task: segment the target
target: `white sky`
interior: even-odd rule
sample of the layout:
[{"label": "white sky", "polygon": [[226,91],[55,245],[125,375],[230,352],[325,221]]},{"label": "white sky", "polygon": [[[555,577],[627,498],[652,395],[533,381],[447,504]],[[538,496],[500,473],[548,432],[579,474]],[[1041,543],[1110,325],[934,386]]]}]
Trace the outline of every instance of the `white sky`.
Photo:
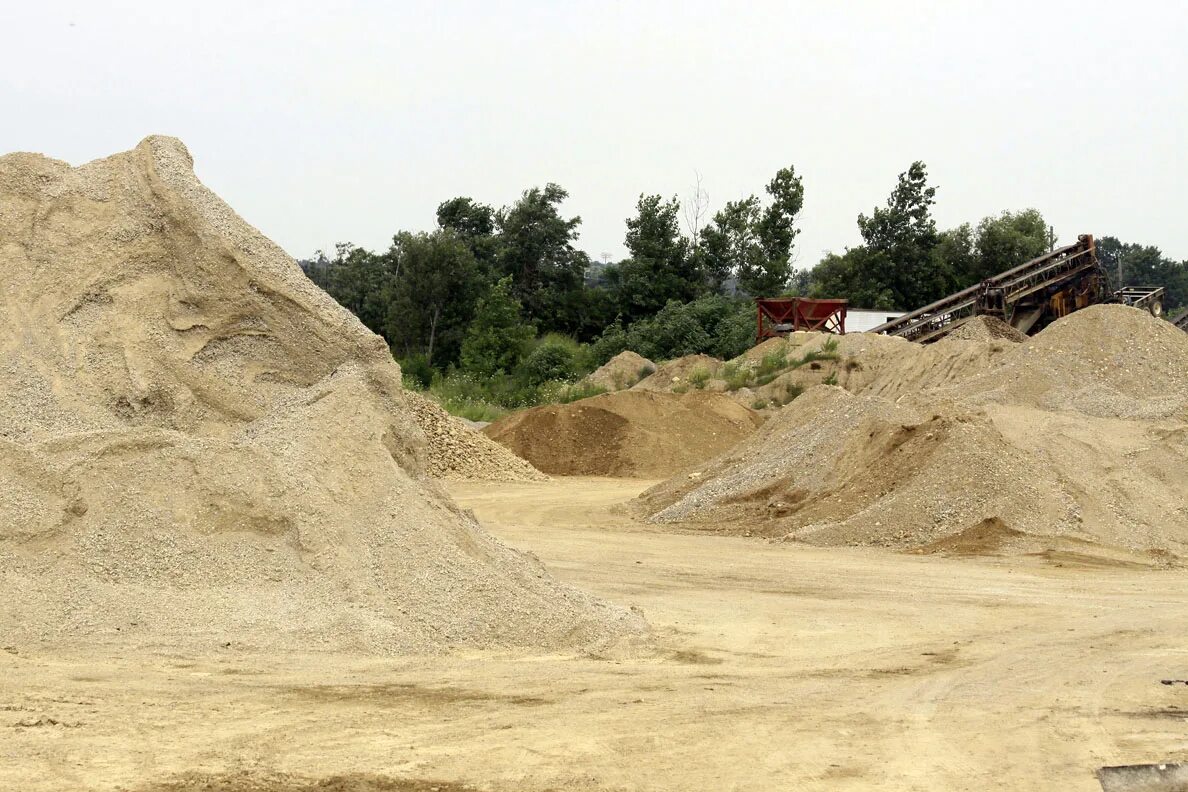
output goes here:
[{"label": "white sky", "polygon": [[939,190],[936,217],[943,228],[1005,209],[1040,208],[1065,242],[1086,231],[1159,246],[1176,258],[1188,257],[1184,232],[1188,79],[1188,4],[1180,2],[736,2],[250,2],[19,2],[0,0],[0,151],[35,150],[76,164],[129,148],[151,132],[177,135],[191,148],[200,177],[243,215],[297,257],[344,240],[384,249],[395,230],[431,228],[437,203],[460,194],[501,206],[527,187],[555,180],[572,193],[565,210],[583,217],[581,246],[593,255],[622,256],[624,224],[640,192],[687,195],[699,170],[713,206],[761,189],[776,169],[792,163],[805,179],[806,204],[800,224],[799,265],[859,241],[855,216],[886,199],[898,172],[922,158]]}]

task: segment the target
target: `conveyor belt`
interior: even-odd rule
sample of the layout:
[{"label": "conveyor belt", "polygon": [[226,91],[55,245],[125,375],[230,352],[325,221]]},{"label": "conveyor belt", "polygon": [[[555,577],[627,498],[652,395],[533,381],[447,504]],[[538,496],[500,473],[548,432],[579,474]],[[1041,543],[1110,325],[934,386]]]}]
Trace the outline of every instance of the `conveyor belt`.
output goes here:
[{"label": "conveyor belt", "polygon": [[992,315],[1012,324],[1027,324],[1021,328],[1025,333],[1046,313],[1048,295],[1068,288],[1080,302],[1098,302],[1109,299],[1104,294],[1104,277],[1097,259],[1093,237],[1084,234],[1074,244],[1055,250],[938,301],[874,328],[871,332],[898,336],[922,342],[935,341],[975,315]]}]

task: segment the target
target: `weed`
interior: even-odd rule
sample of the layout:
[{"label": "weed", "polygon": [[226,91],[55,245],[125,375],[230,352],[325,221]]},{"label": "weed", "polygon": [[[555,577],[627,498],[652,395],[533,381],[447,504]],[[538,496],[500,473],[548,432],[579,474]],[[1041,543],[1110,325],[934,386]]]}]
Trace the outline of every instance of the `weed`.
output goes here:
[{"label": "weed", "polygon": [[697,368],[692,371],[688,378],[688,383],[698,390],[704,389],[709,381],[710,377],[709,371],[703,368]]},{"label": "weed", "polygon": [[684,384],[680,384],[672,388],[672,392],[678,394],[685,394],[688,390],[688,386]]},{"label": "weed", "polygon": [[823,380],[823,384],[828,385],[838,385],[838,380],[837,373],[833,371],[830,375]]},{"label": "weed", "polygon": [[756,410],[760,410],[765,409],[768,405],[768,401],[763,399],[756,399],[752,404],[752,409]]},{"label": "weed", "polygon": [[607,392],[606,388],[590,383],[579,382],[575,384],[564,387],[557,395],[556,401],[563,403],[567,403],[599,395]]}]

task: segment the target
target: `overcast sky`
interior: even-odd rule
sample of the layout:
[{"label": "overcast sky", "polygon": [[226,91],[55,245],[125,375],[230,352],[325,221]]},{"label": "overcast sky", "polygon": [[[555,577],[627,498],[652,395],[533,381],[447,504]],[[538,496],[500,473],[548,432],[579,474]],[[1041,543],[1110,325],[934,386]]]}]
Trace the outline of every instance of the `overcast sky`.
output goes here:
[{"label": "overcast sky", "polygon": [[699,171],[713,208],[761,189],[777,168],[793,164],[807,188],[797,255],[801,267],[859,241],[855,216],[884,201],[900,171],[922,158],[939,190],[935,214],[942,228],[1006,209],[1039,208],[1065,242],[1084,232],[1158,245],[1175,258],[1188,257],[1185,190],[1188,104],[1188,4],[1180,2],[719,2],[215,2],[41,2],[0,2],[0,151],[35,150],[76,164],[129,148],[149,133],[175,134],[190,147],[199,176],[245,217],[297,257],[344,240],[383,249],[397,229],[430,229],[438,202],[462,194],[498,206],[512,201],[524,187],[556,181],[571,193],[564,210],[583,218],[580,246],[594,256],[622,256],[624,224],[641,192],[688,195]]}]

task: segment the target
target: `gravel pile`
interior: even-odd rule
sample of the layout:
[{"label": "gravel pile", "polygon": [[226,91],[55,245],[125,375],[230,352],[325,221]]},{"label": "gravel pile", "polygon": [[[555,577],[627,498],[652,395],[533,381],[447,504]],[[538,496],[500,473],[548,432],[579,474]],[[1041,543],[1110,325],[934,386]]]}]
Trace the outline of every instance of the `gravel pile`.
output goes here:
[{"label": "gravel pile", "polygon": [[458,480],[524,481],[543,481],[549,478],[529,463],[446,411],[435,402],[415,392],[404,391],[403,400],[418,426],[427,438],[426,455],[426,472],[433,477]]},{"label": "gravel pile", "polygon": [[870,337],[846,351],[862,361],[863,377],[847,387],[814,387],[779,411],[756,434],[699,469],[674,477],[643,494],[636,505],[654,521],[715,531],[782,537],[818,544],[869,544],[913,548],[1041,547],[1052,538],[1149,554],[1155,559],[1188,554],[1188,514],[1182,499],[1188,488],[1188,432],[1188,334],[1133,308],[1113,305],[1085,309],[1055,323],[1027,341],[953,339],[924,347]]},{"label": "gravel pile", "polygon": [[400,373],[382,341],[306,279],[294,262],[198,182],[187,150],[175,139],[153,137],[131,151],[76,168],[32,153],[0,156],[0,257],[6,272],[0,295],[0,570],[0,630],[11,645],[56,641],[117,641],[129,645],[418,653],[461,647],[569,650],[634,640],[646,630],[640,617],[555,582],[536,561],[497,542],[423,478],[437,465],[402,391]]}]

